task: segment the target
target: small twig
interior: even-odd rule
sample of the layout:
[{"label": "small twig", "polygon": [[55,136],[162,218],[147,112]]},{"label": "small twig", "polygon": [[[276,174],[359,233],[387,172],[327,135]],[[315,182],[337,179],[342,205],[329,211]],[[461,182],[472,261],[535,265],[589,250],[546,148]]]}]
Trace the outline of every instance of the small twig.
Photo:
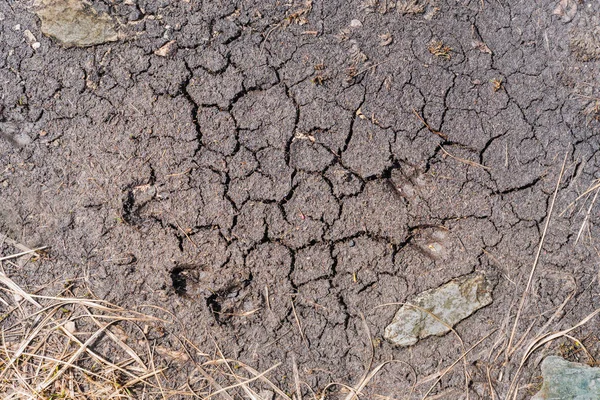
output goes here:
[{"label": "small twig", "polygon": [[300,334],[302,341],[308,346],[303,332],[301,324],[295,309],[294,301],[292,298],[291,303],[293,312]]},{"label": "small twig", "polygon": [[0,257],[0,261],[3,261],[20,257],[24,255],[32,254],[37,252],[48,248],[48,246],[43,246],[43,247],[32,249],[18,253],[3,257]]},{"label": "small twig", "polygon": [[471,166],[478,167],[482,168],[486,170],[490,170],[491,168],[478,163],[470,160],[461,158],[453,155],[446,151],[443,146],[440,145],[441,150],[448,156],[458,161],[466,164]]},{"label": "small twig", "polygon": [[197,244],[193,241],[184,229],[180,226],[178,222],[176,222],[176,224],[178,228],[192,244],[196,249],[198,248]]},{"label": "small twig", "polygon": [[415,115],[424,125],[430,132],[435,134],[445,140],[448,140],[448,136],[445,134],[430,127],[430,125],[421,117],[417,111],[413,108],[412,110]]}]

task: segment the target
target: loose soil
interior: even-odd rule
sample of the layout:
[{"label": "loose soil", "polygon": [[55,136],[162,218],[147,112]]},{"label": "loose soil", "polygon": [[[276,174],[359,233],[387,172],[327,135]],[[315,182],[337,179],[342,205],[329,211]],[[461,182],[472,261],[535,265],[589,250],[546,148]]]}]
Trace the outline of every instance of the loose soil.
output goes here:
[{"label": "loose soil", "polygon": [[[262,371],[282,362],[268,377],[289,394],[295,391],[292,360],[296,361],[305,397],[334,381],[355,386],[369,365],[371,344],[375,347],[373,365],[395,358],[363,390],[364,398],[421,398],[442,371],[482,338],[492,333],[437,383],[431,394],[441,399],[503,399],[521,358],[505,354],[519,301],[535,257],[565,153],[568,158],[539,263],[516,332],[517,339],[528,333],[525,346],[549,320],[548,332],[574,325],[600,305],[598,279],[598,204],[591,204],[597,189],[577,198],[597,182],[600,144],[599,2],[581,0],[573,17],[555,10],[559,0],[433,0],[429,2],[357,1],[229,1],[93,0],[91,5],[119,22],[120,41],[86,48],[64,48],[43,34],[29,1],[0,1],[0,231],[28,247],[50,246],[46,258],[20,268],[8,266],[5,273],[30,290],[66,281],[84,282],[97,296],[133,310],[150,303],[170,312],[179,323],[150,337],[158,346],[176,345],[175,335],[184,337],[210,355],[217,345],[224,355]],[[427,338],[408,348],[393,348],[382,336],[400,304],[422,292],[478,270],[494,283],[493,303],[456,325],[456,334]],[[590,363],[600,354],[597,320],[572,333],[590,352],[571,351],[571,342],[556,341],[533,354],[519,378],[519,398],[527,398],[539,388],[539,362],[548,353]],[[170,378],[184,383],[195,367],[182,364]],[[42,46],[34,50],[22,34],[30,30]]]}]

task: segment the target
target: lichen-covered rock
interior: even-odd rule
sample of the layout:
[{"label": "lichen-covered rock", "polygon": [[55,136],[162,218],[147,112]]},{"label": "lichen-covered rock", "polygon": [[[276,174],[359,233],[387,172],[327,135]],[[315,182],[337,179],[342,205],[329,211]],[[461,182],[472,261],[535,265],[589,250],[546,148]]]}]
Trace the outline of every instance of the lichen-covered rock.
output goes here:
[{"label": "lichen-covered rock", "polygon": [[593,368],[583,364],[567,361],[560,357],[556,356],[549,356],[544,359],[541,366],[542,373],[544,381],[541,390],[531,400],[569,399],[570,400],[591,400],[600,399],[600,368]]},{"label": "lichen-covered rock", "polygon": [[391,324],[386,327],[384,337],[395,345],[402,346],[409,346],[415,344],[420,339],[433,335],[442,335],[450,331],[449,327],[453,326],[476,311],[492,302],[492,286],[483,274],[475,273],[455,279],[437,288],[420,293],[410,303],[403,306],[396,314]]},{"label": "lichen-covered rock", "polygon": [[80,0],[37,0],[35,8],[35,12],[42,22],[41,29],[42,33],[55,39],[66,47],[86,47],[118,40],[118,35],[111,17],[105,13],[98,13],[94,8]]}]

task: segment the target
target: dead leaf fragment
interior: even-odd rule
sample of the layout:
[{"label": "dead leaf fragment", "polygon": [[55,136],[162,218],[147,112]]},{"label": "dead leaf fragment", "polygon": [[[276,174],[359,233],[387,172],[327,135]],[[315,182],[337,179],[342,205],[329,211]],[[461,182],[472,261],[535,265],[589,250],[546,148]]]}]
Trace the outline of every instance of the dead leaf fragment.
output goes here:
[{"label": "dead leaf fragment", "polygon": [[472,42],[471,44],[473,48],[477,49],[483,53],[492,54],[492,52],[487,45],[483,42],[479,40],[472,40]]}]

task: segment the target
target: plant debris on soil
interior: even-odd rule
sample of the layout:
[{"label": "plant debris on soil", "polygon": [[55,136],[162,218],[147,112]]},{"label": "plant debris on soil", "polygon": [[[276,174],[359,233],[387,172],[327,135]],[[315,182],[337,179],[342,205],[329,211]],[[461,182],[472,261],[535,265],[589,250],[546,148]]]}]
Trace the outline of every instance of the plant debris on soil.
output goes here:
[{"label": "plant debris on soil", "polygon": [[[600,128],[598,105],[600,97],[600,3],[591,0],[465,1],[422,0],[282,1],[41,0],[0,2],[0,378],[0,398],[296,399],[530,399],[542,386],[542,360],[554,355],[595,368],[600,355],[597,327],[600,302],[598,275]],[[407,347],[397,346],[385,332],[401,309],[437,329]],[[411,303],[454,286],[446,304]],[[485,277],[485,285],[455,286],[473,277]],[[467,311],[448,317],[451,304]],[[401,332],[413,329],[402,320]]]}]

